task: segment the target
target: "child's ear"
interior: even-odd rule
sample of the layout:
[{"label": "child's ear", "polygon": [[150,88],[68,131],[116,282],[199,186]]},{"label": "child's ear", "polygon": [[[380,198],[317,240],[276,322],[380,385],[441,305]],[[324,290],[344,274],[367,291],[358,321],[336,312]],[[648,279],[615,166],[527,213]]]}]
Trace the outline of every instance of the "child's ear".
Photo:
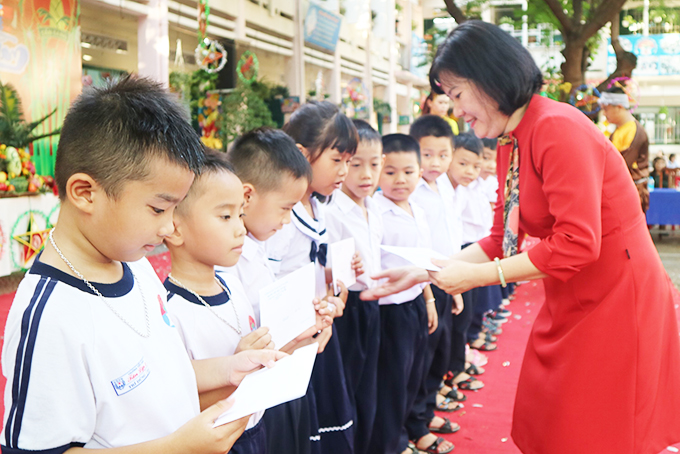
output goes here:
[{"label": "child's ear", "polygon": [[383,166],[384,167],[386,159],[386,155],[384,154],[382,154],[381,159],[380,169],[382,170]]},{"label": "child's ear", "polygon": [[419,178],[422,178],[422,176],[424,172],[423,168],[421,167],[420,166],[419,173]]},{"label": "child's ear", "polygon": [[90,214],[94,211],[94,205],[95,201],[103,197],[108,197],[103,188],[90,176],[84,173],[77,173],[70,176],[66,184],[66,197],[72,205],[85,213]]},{"label": "child's ear", "polygon": [[306,147],[298,143],[296,143],[297,148],[300,150],[307,160],[309,160],[309,153]]},{"label": "child's ear", "polygon": [[179,247],[183,245],[184,242],[182,232],[182,225],[175,213],[173,220],[174,229],[173,233],[166,237],[164,241],[165,243],[175,247]]},{"label": "child's ear", "polygon": [[248,206],[251,202],[252,198],[256,196],[256,190],[252,184],[248,183],[244,183],[243,185],[244,193],[244,209],[248,207]]}]

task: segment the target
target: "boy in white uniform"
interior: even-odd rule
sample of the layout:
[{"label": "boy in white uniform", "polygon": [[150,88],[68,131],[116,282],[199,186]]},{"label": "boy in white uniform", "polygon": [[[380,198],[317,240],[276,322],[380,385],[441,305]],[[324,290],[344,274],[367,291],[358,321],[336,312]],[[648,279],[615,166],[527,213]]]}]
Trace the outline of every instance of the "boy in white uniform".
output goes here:
[{"label": "boy in white uniform", "polygon": [[[420,146],[423,175],[411,197],[425,211],[431,236],[431,243],[437,245],[437,251],[447,256],[460,251],[462,230],[462,220],[458,205],[455,204],[455,192],[446,173],[452,160],[453,144],[453,136],[450,126],[442,118],[432,115],[423,115],[411,125],[410,136],[417,140]],[[457,294],[453,305],[454,297],[430,283],[438,313],[438,326],[436,331],[429,336],[425,359],[424,382],[407,422],[409,432],[420,437],[415,446],[423,448],[431,445],[438,438],[431,433],[453,433],[460,429],[459,425],[434,414],[435,408],[446,411],[453,411],[461,407],[458,403],[448,398],[437,404],[437,396],[442,377],[447,374],[451,347],[451,333],[452,315],[458,315],[463,309],[462,297]]]},{"label": "boy in white uniform", "polygon": [[[425,285],[425,299],[423,285],[416,285],[408,290],[380,299],[380,344],[378,368],[378,413],[368,452],[390,454],[407,451],[408,440],[413,434],[407,434],[405,424],[422,383],[425,357],[421,352],[426,349],[428,332],[434,332],[437,324],[437,313],[430,287]],[[404,134],[391,134],[383,137],[383,150],[385,161],[379,181],[381,190],[372,197],[380,210],[383,222],[383,245],[431,248],[429,229],[424,211],[410,199],[422,174],[420,163],[420,150],[416,140]],[[382,252],[382,269],[398,267],[406,264],[404,260],[392,254]],[[440,437],[432,444],[438,446],[443,443],[444,452],[450,452],[454,447]]]},{"label": "boy in white uniform", "polygon": [[368,454],[368,445],[376,416],[377,386],[377,373],[380,332],[376,327],[381,323],[378,300],[363,301],[358,297],[361,291],[374,287],[377,283],[369,277],[381,271],[381,245],[383,233],[382,217],[372,197],[377,186],[383,160],[381,136],[364,120],[352,120],[358,131],[359,141],[356,153],[351,159],[348,174],[340,189],[333,193],[332,200],[326,211],[326,221],[329,243],[354,237],[356,250],[361,256],[365,271],[349,289],[349,293],[343,316],[335,321],[334,328],[339,337],[345,375],[352,405],[356,413],[354,454]]},{"label": "boy in white uniform", "polygon": [[[248,233],[244,241],[242,254],[235,266],[217,268],[238,277],[253,304],[255,315],[259,321],[259,291],[276,280],[264,243],[291,221],[292,208],[304,197],[311,179],[311,167],[290,137],[282,131],[269,128],[260,128],[249,132],[238,138],[229,150],[227,157],[242,182],[245,201],[243,220]],[[268,447],[271,452],[306,452],[303,446],[310,446],[309,433],[298,430],[300,420],[310,419],[309,404],[306,397],[267,410],[264,417],[267,428]],[[330,337],[330,331],[325,329],[332,324],[326,300],[317,305],[317,326],[283,348],[289,351],[310,342],[318,341],[322,352]],[[318,330],[324,331],[321,335],[317,335]]]},{"label": "boy in white uniform", "polygon": [[[482,143],[473,133],[462,133],[454,137],[454,149],[452,161],[447,171],[447,175],[456,192],[456,200],[462,208],[463,231],[462,248],[467,247],[470,243],[470,230],[475,228],[466,223],[466,211],[484,208],[488,209],[488,202],[484,201],[481,207],[475,204],[468,187],[476,181],[481,171],[482,161]],[[468,372],[473,372],[466,363],[466,352],[467,336],[474,310],[476,291],[472,290],[462,294],[464,305],[463,310],[457,317],[453,317],[451,355],[449,366],[450,374],[446,381],[447,386],[457,385],[460,390],[476,390],[481,388],[485,385],[479,380],[474,379]]]},{"label": "boy in white uniform", "polygon": [[[236,176],[224,153],[207,149],[201,174],[195,179],[187,196],[178,206],[174,214],[175,232],[164,240],[171,254],[172,269],[164,284],[168,292],[168,306],[171,319],[177,328],[191,359],[204,359],[232,355],[244,350],[274,348],[267,327],[258,328],[255,322],[255,315],[241,284],[236,277],[215,272],[215,266],[232,266],[239,260],[246,231],[242,219],[243,192],[241,182]],[[263,412],[252,416],[244,434],[235,444],[230,452],[237,454],[258,454],[266,452],[266,437],[264,423],[260,422]],[[234,389],[227,388],[201,396],[202,407],[208,405],[217,398],[226,398]]]},{"label": "boy in white uniform", "polygon": [[184,350],[181,339],[165,311],[165,291],[144,255],[173,232],[172,217],[175,206],[184,198],[203,162],[203,147],[178,104],[169,93],[151,81],[129,77],[106,89],[84,91],[72,106],[64,122],[56,162],[56,179],[62,203],[56,230],[51,231],[46,246],[19,287],[7,320],[2,355],[3,374],[7,377],[2,452],[62,452],[84,448],[114,448],[127,446],[125,453],[189,453],[210,450],[227,452],[246,426],[246,419],[213,429],[213,422],[229,405],[221,401],[199,415],[198,392],[240,383],[245,373],[284,355],[276,352],[245,352],[233,357],[191,362]]}]

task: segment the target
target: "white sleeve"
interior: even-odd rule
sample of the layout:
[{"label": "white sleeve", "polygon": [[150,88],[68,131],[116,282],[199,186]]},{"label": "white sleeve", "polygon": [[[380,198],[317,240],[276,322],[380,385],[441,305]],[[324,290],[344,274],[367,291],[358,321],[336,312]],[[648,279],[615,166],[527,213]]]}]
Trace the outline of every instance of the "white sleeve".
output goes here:
[{"label": "white sleeve", "polygon": [[289,250],[292,238],[295,235],[296,227],[291,223],[285,225],[281,230],[265,241],[265,247],[270,267],[274,274],[277,275],[280,273],[282,260],[287,254]]},{"label": "white sleeve", "polygon": [[91,314],[78,314],[68,310],[68,305],[60,304],[59,299],[73,297],[73,292],[63,293],[64,285],[50,278],[30,275],[21,285],[15,298],[7,320],[2,357],[3,373],[7,380],[4,396],[5,407],[4,424],[0,442],[3,452],[18,453],[26,451],[60,453],[74,446],[82,446],[90,440],[94,434],[97,415],[97,408],[90,377],[91,373],[88,361],[92,356],[91,349],[94,343],[93,327]]}]

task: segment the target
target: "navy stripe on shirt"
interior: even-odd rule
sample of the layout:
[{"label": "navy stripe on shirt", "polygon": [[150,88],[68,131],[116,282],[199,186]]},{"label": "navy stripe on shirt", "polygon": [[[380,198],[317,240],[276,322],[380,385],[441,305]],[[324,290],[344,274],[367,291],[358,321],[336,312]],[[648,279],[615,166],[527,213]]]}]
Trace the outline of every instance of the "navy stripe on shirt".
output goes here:
[{"label": "navy stripe on shirt", "polygon": [[2,454],[42,454],[59,454],[63,453],[72,448],[77,447],[83,447],[86,445],[83,443],[78,443],[74,442],[69,444],[55,448],[48,449],[44,450],[25,450],[17,448],[13,448],[2,446],[1,449]]},{"label": "navy stripe on shirt", "polygon": [[22,317],[21,334],[16,356],[12,392],[12,404],[5,429],[7,446],[17,448],[26,401],[32,363],[32,359],[40,321],[44,308],[58,281],[42,276],[32,298]]}]

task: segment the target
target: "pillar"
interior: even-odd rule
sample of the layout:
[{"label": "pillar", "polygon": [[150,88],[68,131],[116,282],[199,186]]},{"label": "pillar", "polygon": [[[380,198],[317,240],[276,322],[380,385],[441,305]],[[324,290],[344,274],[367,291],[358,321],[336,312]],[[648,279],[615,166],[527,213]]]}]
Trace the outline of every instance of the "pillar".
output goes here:
[{"label": "pillar", "polygon": [[148,5],[148,15],[140,17],[138,23],[138,72],[140,76],[147,77],[157,81],[167,86],[169,81],[169,48],[168,25],[168,0],[149,0]]}]

